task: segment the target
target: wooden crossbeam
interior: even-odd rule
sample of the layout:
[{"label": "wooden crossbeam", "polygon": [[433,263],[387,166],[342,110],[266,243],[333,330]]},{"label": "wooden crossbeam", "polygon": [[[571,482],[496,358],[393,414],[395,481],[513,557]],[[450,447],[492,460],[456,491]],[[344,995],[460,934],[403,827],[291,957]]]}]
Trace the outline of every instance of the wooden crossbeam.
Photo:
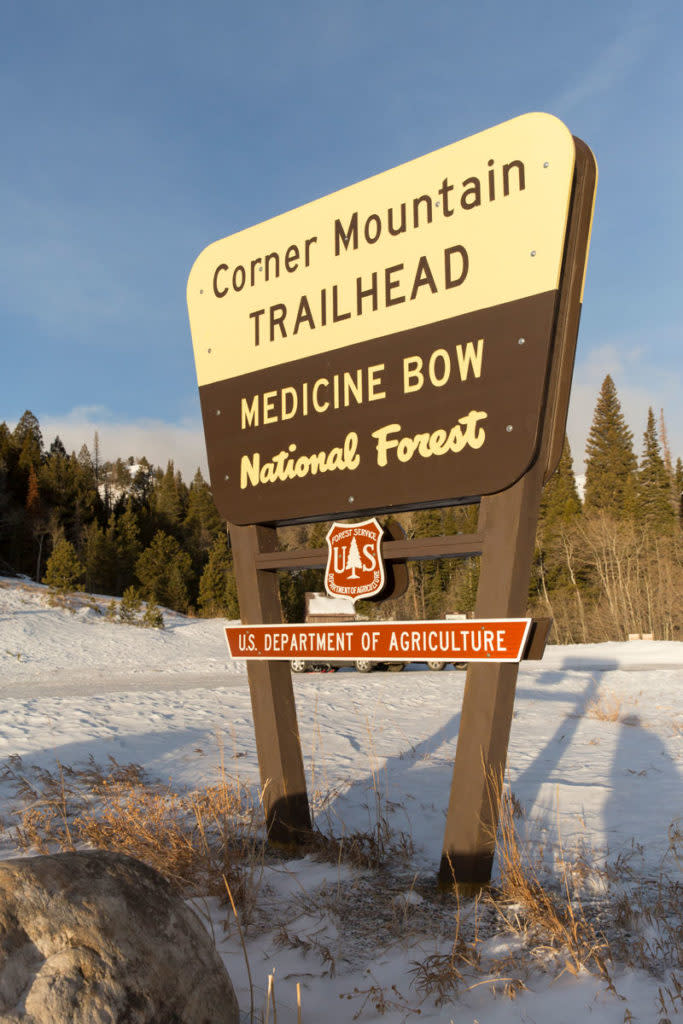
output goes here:
[{"label": "wooden crossbeam", "polygon": [[[387,561],[424,560],[442,557],[468,557],[482,554],[484,539],[481,534],[457,534],[449,536],[410,539],[382,542],[381,547],[382,557]],[[281,551],[263,552],[256,555],[256,569],[261,570],[281,570],[325,568],[327,562],[328,548],[310,549],[305,548]]]}]

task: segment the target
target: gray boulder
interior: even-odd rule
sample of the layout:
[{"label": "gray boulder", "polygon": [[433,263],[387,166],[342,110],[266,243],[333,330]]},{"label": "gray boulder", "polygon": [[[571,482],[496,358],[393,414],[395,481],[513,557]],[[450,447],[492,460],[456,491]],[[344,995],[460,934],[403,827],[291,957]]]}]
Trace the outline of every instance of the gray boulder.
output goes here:
[{"label": "gray boulder", "polygon": [[0,1024],[238,1024],[239,1012],[231,981],[202,922],[158,873],[133,858],[109,852],[87,851],[0,861]]}]

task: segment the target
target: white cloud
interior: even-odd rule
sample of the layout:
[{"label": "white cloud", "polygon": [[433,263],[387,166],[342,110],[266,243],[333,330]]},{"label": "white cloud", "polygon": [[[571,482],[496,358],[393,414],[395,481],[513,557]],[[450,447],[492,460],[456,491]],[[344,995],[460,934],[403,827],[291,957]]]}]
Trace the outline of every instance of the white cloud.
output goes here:
[{"label": "white cloud", "polygon": [[627,76],[648,47],[653,33],[654,23],[645,21],[646,14],[642,13],[637,19],[623,27],[612,41],[606,45],[591,65],[578,68],[574,83],[568,86],[554,101],[551,108],[566,113],[581,105],[595,100],[620,84]]},{"label": "white cloud", "polygon": [[95,431],[99,434],[100,456],[103,461],[145,456],[151,463],[165,468],[169,459],[173,460],[176,468],[181,470],[185,481],[190,482],[198,467],[208,480],[208,470],[202,423],[199,418],[186,418],[175,424],[153,419],[118,420],[101,406],[82,406],[74,409],[64,416],[38,415],[44,442],[48,447],[58,434],[68,451],[78,451],[85,443],[92,453]]}]

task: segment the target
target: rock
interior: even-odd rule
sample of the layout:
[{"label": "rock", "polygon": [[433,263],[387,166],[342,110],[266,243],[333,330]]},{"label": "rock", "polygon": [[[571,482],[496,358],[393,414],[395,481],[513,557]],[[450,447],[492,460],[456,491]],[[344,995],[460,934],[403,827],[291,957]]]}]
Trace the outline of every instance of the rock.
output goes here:
[{"label": "rock", "polygon": [[111,852],[85,851],[0,862],[0,1024],[238,1024],[239,1012],[231,981],[202,922],[158,873],[133,858]]}]

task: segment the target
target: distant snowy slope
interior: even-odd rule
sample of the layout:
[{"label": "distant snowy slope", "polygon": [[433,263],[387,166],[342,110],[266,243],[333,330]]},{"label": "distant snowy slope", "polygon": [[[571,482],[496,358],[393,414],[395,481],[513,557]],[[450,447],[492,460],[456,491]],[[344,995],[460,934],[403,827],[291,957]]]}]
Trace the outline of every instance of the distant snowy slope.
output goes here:
[{"label": "distant snowy slope", "polygon": [[16,692],[16,684],[47,684],[85,679],[114,682],[125,678],[135,684],[136,678],[163,673],[176,678],[244,674],[244,664],[229,660],[223,630],[224,620],[192,618],[164,609],[164,630],[149,629],[107,620],[106,613],[110,598],[80,595],[70,598],[71,609],[50,606],[48,588],[12,579],[0,578],[0,692]]}]

